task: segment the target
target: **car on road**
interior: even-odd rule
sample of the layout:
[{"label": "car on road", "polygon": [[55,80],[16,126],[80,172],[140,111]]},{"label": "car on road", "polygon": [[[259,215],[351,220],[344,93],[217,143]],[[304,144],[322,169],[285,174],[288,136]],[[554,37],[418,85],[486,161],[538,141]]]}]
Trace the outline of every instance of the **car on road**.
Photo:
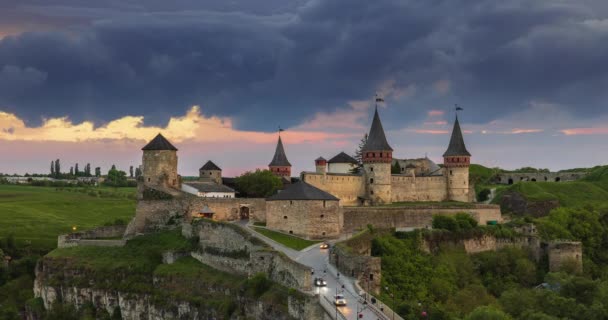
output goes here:
[{"label": "car on road", "polygon": [[339,294],[335,296],[335,302],[334,302],[336,306],[346,306],[346,300],[344,296],[345,295]]},{"label": "car on road", "polygon": [[320,246],[320,249],[327,249],[331,246],[326,242],[323,242]]},{"label": "car on road", "polygon": [[327,282],[322,278],[315,278],[314,281],[314,285],[317,287],[323,287],[327,286]]}]

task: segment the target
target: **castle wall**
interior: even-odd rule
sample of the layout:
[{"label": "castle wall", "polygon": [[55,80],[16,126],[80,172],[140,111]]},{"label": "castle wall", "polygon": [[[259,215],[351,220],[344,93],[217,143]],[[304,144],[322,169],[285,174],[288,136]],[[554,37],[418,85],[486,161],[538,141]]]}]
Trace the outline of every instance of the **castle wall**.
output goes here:
[{"label": "castle wall", "polygon": [[569,263],[573,265],[578,273],[582,272],[583,266],[582,260],[583,250],[581,242],[567,241],[557,241],[549,244],[547,250],[549,265],[549,272],[555,272],[562,271],[563,267],[567,267]]},{"label": "castle wall", "polygon": [[415,177],[404,175],[392,175],[392,201],[395,202],[422,201],[443,201],[447,200],[447,182],[445,176],[431,176]]},{"label": "castle wall", "polygon": [[585,172],[551,172],[547,173],[501,173],[497,175],[495,179],[493,179],[495,183],[502,184],[508,184],[520,182],[555,182],[559,181],[563,182],[568,181],[575,181],[580,179],[586,176],[588,174]]},{"label": "castle wall", "polygon": [[350,206],[359,205],[360,203],[358,198],[365,195],[364,178],[358,175],[328,174],[325,175],[313,173],[304,173],[302,176],[303,181],[331,194],[340,199],[340,205],[345,206]]},{"label": "castle wall", "polygon": [[131,236],[140,233],[150,232],[164,228],[168,225],[174,225],[184,220],[189,221],[196,215],[207,205],[214,213],[213,219],[220,221],[233,221],[241,219],[241,213],[248,210],[249,218],[258,221],[266,222],[266,200],[261,198],[202,198],[191,196],[184,196],[186,197],[169,200],[141,200],[137,202],[136,211],[136,215],[130,223],[125,234]]},{"label": "castle wall", "polygon": [[469,176],[469,166],[460,166],[456,167],[447,167],[445,171],[448,179],[447,183],[448,187],[448,199],[452,201],[466,202],[470,201]]},{"label": "castle wall", "polygon": [[343,233],[349,233],[364,229],[369,223],[376,228],[426,228],[432,226],[432,216],[438,214],[451,215],[464,212],[471,214],[480,224],[485,224],[489,221],[502,221],[501,214],[499,205],[489,205],[471,204],[470,208],[459,207],[431,206],[422,205],[398,207],[350,207],[344,208],[344,224]]},{"label": "castle wall", "polygon": [[192,257],[219,270],[245,275],[251,277],[258,273],[264,273],[271,280],[291,288],[295,288],[304,291],[311,291],[312,282],[310,268],[292,260],[283,254],[270,248],[261,240],[244,230],[239,225],[222,223],[201,219],[191,224],[183,223],[182,234],[187,237],[199,236],[199,249],[192,253]]},{"label": "castle wall", "polygon": [[266,201],[266,222],[268,228],[300,236],[309,239],[319,239],[339,237],[343,223],[342,211],[339,205],[338,201],[302,200],[296,200],[292,201]]}]

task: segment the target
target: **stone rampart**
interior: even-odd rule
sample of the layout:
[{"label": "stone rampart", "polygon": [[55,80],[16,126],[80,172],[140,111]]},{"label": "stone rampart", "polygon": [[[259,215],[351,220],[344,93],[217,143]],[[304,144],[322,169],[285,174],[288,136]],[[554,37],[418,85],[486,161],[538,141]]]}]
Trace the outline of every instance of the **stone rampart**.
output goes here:
[{"label": "stone rampart", "polygon": [[581,242],[569,241],[553,241],[548,244],[547,250],[550,272],[554,272],[561,271],[568,268],[573,268],[573,271],[580,273],[583,269],[582,257],[583,253],[583,247]]},{"label": "stone rampart", "polygon": [[133,236],[139,233],[144,233],[153,232],[157,230],[178,226],[183,221],[190,221],[194,216],[198,216],[202,209],[207,206],[214,212],[213,219],[220,221],[232,221],[249,218],[257,221],[266,222],[266,203],[265,199],[257,198],[204,198],[187,195],[181,197],[169,200],[142,200],[138,201],[136,209],[136,215],[130,223],[125,234],[128,236]]},{"label": "stone rampart", "polygon": [[309,173],[307,172],[302,174],[304,182],[308,183],[335,196],[340,199],[340,205],[359,205],[360,201],[359,197],[364,196],[365,192],[364,178],[360,175],[346,174],[333,174],[329,173],[327,174]]},{"label": "stone rampart", "polygon": [[303,291],[310,291],[312,282],[309,268],[292,260],[267,246],[264,242],[235,224],[217,222],[205,219],[199,219],[190,224],[184,223],[182,227],[182,234],[187,237],[199,237],[199,249],[191,253],[192,257],[219,270],[250,276],[260,273],[266,274],[269,279],[286,286],[296,288]]},{"label": "stone rampart", "polygon": [[57,244],[58,248],[62,248],[80,246],[94,246],[119,247],[125,245],[126,241],[122,239],[107,239],[110,238],[121,238],[125,232],[126,226],[104,226],[81,232],[72,233],[58,236],[58,242]]},{"label": "stone rampart", "polygon": [[447,243],[457,246],[463,247],[466,253],[473,254],[490,251],[494,251],[510,247],[524,248],[529,250],[532,256],[536,261],[540,260],[542,254],[541,241],[538,237],[532,237],[524,236],[512,238],[496,238],[494,235],[487,235],[476,236],[466,239],[460,239],[435,241],[427,239],[423,239],[421,246],[421,250],[428,253],[434,252],[438,250],[440,245],[443,245]]},{"label": "stone rampart", "polygon": [[558,182],[575,181],[580,179],[586,176],[588,174],[585,172],[548,172],[546,173],[500,173],[493,179],[495,183],[502,184],[511,184],[519,182]]},{"label": "stone rampart", "polygon": [[448,199],[447,186],[447,179],[443,176],[425,176],[417,177],[409,175],[392,175],[392,202],[417,201],[444,201]]},{"label": "stone rampart", "polygon": [[465,212],[470,214],[477,220],[479,224],[485,224],[489,221],[502,221],[500,207],[496,205],[488,205],[472,204],[468,207],[453,207],[426,205],[399,207],[347,207],[343,208],[344,223],[343,233],[350,233],[358,230],[362,230],[369,224],[381,229],[404,228],[429,228],[432,224],[432,216],[437,214],[450,215]]}]

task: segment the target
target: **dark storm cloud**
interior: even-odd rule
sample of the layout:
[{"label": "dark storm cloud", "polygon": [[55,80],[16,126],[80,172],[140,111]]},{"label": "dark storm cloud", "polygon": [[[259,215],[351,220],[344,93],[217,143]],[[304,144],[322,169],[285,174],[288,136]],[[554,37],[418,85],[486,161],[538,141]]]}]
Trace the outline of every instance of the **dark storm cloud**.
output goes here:
[{"label": "dark storm cloud", "polygon": [[[390,97],[387,121],[393,127],[420,120],[428,109],[451,105],[455,102],[466,104],[471,120],[481,122],[524,108],[533,100],[553,102],[577,110],[580,117],[590,117],[600,112],[608,97],[605,88],[608,71],[604,59],[608,53],[608,25],[606,4],[599,1],[480,1],[450,0],[404,1],[400,0],[260,1],[227,2],[223,1],[178,1],[111,1],[101,5],[83,6],[80,1],[64,1],[61,6],[50,6],[41,1],[8,5],[11,10],[22,15],[45,15],[55,30],[47,32],[32,32],[0,40],[0,83],[6,83],[6,74],[15,74],[16,81],[0,88],[0,108],[34,122],[43,116],[69,115],[76,120],[86,118],[101,122],[127,114],[143,114],[155,122],[166,120],[169,115],[180,115],[192,104],[201,104],[205,113],[235,116],[239,127],[272,130],[279,124],[285,126],[297,124],[317,111],[345,105],[348,101],[366,99],[390,79],[397,88],[418,87],[414,95],[399,99]],[[450,84],[447,92],[440,92],[432,85],[441,80]],[[65,21],[78,21],[66,28]]]}]

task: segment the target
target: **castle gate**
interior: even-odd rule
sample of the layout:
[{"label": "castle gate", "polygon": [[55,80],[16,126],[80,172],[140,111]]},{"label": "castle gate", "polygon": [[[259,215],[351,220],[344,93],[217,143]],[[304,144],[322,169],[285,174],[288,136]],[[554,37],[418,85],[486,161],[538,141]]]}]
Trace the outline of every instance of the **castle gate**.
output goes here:
[{"label": "castle gate", "polygon": [[249,207],[246,206],[242,206],[240,209],[240,219],[243,220],[247,220],[249,219],[250,211]]}]

